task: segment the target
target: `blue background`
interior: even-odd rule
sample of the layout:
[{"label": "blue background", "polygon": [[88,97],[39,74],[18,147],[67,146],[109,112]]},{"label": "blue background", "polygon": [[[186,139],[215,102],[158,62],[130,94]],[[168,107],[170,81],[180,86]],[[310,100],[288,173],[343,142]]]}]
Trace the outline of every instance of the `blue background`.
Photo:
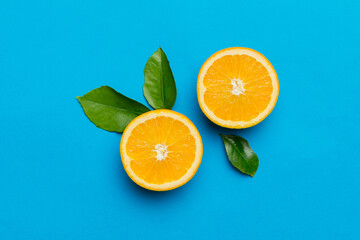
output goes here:
[{"label": "blue background", "polygon": [[[360,173],[359,114],[360,64],[359,1],[316,1],[312,0],[290,1],[169,1],[63,0],[25,1],[1,0],[0,8],[0,240],[27,239],[31,240],[60,239],[253,239],[360,239]],[[148,191],[139,187],[130,180],[123,169],[119,153],[120,134],[110,133],[97,128],[86,118],[75,97],[103,85],[108,85],[136,100],[146,103],[142,94],[143,70],[146,61],[161,44],[170,61],[178,88],[177,100],[173,109],[186,115],[194,122],[202,136],[204,145],[203,161],[196,175],[188,184],[174,191],[160,193]],[[257,126],[244,130],[227,130],[212,124],[202,113],[197,103],[196,82],[198,72],[203,62],[216,51],[231,46],[242,46],[252,48],[262,53],[271,61],[279,76],[280,94],[276,107],[270,116]],[[228,162],[219,133],[239,134],[248,140],[260,159],[259,168],[254,178],[239,173]]]}]

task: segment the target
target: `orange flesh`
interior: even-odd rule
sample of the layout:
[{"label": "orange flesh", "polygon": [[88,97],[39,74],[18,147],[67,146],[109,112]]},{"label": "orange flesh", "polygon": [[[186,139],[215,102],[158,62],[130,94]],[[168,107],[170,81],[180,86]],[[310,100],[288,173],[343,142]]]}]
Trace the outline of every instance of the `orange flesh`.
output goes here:
[{"label": "orange flesh", "polygon": [[[196,149],[195,140],[186,126],[181,122],[172,118],[162,116],[147,120],[134,128],[128,140],[126,147],[127,155],[131,158],[130,167],[137,176],[149,183],[157,184],[161,184],[178,180],[185,175],[188,170],[192,165],[195,159],[195,153]],[[167,145],[167,156],[161,160],[156,160],[157,153],[154,147],[158,144]]]},{"label": "orange flesh", "polygon": [[[264,66],[254,58],[246,55],[227,55],[216,60],[208,69],[203,80],[204,87],[206,88],[204,95],[204,100],[209,109],[219,118],[224,120],[241,121],[249,121],[257,116],[266,109],[270,102],[272,93],[273,91],[272,82],[268,72]],[[236,95],[232,93],[233,87],[231,80],[234,79],[238,79],[243,83],[244,91],[242,94]]]}]

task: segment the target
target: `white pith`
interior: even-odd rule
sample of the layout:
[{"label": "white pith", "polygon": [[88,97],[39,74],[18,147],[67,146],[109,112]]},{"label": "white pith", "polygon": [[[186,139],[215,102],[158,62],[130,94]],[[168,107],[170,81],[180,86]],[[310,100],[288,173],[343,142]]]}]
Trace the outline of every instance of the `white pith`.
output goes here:
[{"label": "white pith", "polygon": [[237,96],[241,94],[244,94],[245,90],[244,87],[244,83],[239,79],[235,79],[235,78],[231,80],[231,83],[233,87],[231,91],[232,93],[233,94]]},{"label": "white pith", "polygon": [[167,156],[168,155],[167,146],[162,144],[158,144],[156,145],[155,146],[155,150],[154,150],[157,154],[156,158],[159,162],[160,161],[164,160]]}]

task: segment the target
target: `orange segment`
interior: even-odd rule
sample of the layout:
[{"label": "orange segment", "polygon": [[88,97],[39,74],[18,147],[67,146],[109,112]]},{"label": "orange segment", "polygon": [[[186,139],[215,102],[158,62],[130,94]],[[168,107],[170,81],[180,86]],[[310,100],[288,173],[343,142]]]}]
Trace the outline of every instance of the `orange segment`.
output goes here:
[{"label": "orange segment", "polygon": [[212,55],[203,65],[199,73],[197,88],[198,99],[201,109],[208,118],[215,123],[221,126],[231,128],[246,128],[257,124],[267,117],[275,106],[278,97],[279,89],[278,79],[275,71],[270,62],[262,55],[254,50],[246,48],[235,47],[222,50]]},{"label": "orange segment", "polygon": [[133,120],[124,131],[120,146],[120,150],[123,164],[126,171],[132,180],[141,186],[150,190],[163,191],[176,188],[184,184],[191,179],[197,170],[200,164],[202,155],[202,144],[200,135],[195,127],[188,118],[181,114],[170,110],[156,110],[141,115]]}]

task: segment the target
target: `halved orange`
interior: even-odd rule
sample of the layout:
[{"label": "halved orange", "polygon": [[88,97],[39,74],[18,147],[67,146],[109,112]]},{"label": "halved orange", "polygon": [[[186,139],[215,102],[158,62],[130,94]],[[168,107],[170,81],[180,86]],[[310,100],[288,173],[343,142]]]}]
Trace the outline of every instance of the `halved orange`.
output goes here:
[{"label": "halved orange", "polygon": [[203,65],[198,75],[197,92],[199,104],[203,112],[213,122],[221,126],[229,128],[245,128],[253,126],[265,119],[272,111],[276,103],[279,92],[279,85],[277,75],[272,65],[263,55],[256,51],[248,48],[238,47],[234,47],[221,50],[212,55]]},{"label": "halved orange", "polygon": [[195,126],[188,118],[181,114],[170,110],[155,110],[143,114],[135,118],[126,128],[123,134],[120,145],[121,158],[126,172],[133,181],[139,185],[149,190],[162,191],[170,190],[181,186],[189,181],[195,174],[201,162],[203,150],[202,141],[199,133]]}]

